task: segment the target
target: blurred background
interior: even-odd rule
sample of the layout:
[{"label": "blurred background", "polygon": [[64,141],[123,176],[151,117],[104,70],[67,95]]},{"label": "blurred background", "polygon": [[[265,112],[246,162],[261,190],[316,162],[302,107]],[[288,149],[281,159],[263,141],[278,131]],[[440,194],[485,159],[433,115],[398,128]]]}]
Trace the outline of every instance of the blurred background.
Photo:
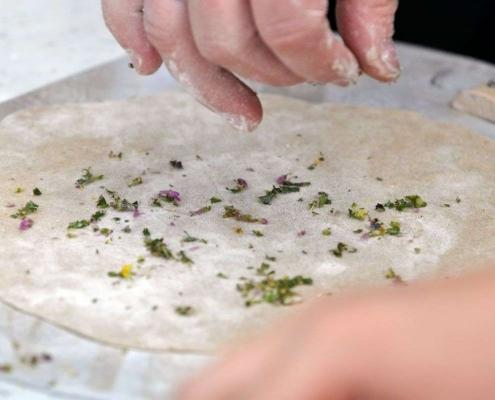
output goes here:
[{"label": "blurred background", "polygon": [[[101,16],[99,0],[0,0],[0,46],[3,61],[0,65],[0,102],[70,75],[114,59],[124,53],[115,42],[104,26]],[[397,21],[397,39],[479,58],[495,63],[495,47],[492,41],[494,37],[495,0],[473,0],[469,2],[461,0],[401,0]],[[334,10],[335,0],[330,0],[330,10]],[[335,27],[333,13],[329,13]]]}]

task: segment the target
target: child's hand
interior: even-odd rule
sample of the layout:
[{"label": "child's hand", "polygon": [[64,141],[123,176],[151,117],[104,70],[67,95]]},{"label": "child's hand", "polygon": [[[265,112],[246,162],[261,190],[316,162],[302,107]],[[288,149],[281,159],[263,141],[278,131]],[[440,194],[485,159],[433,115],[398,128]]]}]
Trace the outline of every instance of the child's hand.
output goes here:
[{"label": "child's hand", "polygon": [[361,69],[378,80],[387,81],[396,79],[401,71],[392,41],[394,15],[398,4],[398,0],[340,0],[337,9],[339,26],[344,42],[331,32],[327,18],[327,0],[102,0],[105,19],[108,26],[119,42],[129,53],[134,66],[140,74],[150,74],[157,70],[163,60],[174,77],[190,90],[200,102],[220,113],[236,127],[248,130],[255,129],[262,117],[262,109],[256,94],[233,75],[273,85],[287,86],[302,82],[333,83],[347,85],[357,80]]},{"label": "child's hand", "polygon": [[230,352],[218,363],[184,385],[179,398],[183,400],[221,400],[225,399],[262,400],[349,400],[353,399],[382,400],[470,400],[495,398],[495,275],[491,273],[472,277],[420,286],[402,287],[348,297],[325,299],[302,310],[290,319],[282,322],[262,335]]}]

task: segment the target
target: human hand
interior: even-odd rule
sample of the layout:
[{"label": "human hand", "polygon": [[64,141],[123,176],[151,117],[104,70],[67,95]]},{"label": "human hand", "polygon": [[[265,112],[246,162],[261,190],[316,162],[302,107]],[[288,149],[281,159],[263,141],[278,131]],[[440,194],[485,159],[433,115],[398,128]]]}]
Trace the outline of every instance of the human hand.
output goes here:
[{"label": "human hand", "polygon": [[328,0],[102,0],[103,12],[107,25],[123,48],[128,51],[133,65],[140,74],[152,74],[164,62],[173,76],[195,96],[197,100],[221,115],[235,127],[244,130],[253,130],[262,119],[262,108],[256,93],[239,80],[237,76],[276,86],[287,86],[302,82],[331,83],[345,86],[357,80],[361,70],[379,81],[390,81],[399,77],[400,68],[392,40],[394,16],[399,0],[339,0],[337,7],[338,24],[344,41],[332,33],[327,18]]},{"label": "human hand", "polygon": [[349,400],[353,399],[382,400],[470,400],[495,398],[495,311],[495,274],[485,274],[454,280],[393,289],[319,301],[229,353],[223,359],[183,386],[179,398],[183,400],[220,400],[224,399],[261,400]]}]

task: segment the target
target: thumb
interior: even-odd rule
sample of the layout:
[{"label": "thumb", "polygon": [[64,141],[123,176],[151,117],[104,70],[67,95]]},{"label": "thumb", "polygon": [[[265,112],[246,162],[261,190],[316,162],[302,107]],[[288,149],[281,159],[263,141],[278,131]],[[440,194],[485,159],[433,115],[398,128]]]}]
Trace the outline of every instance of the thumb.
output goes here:
[{"label": "thumb", "polygon": [[363,71],[375,79],[382,81],[394,81],[400,76],[400,66],[393,41],[395,13],[398,7],[398,0],[338,0],[337,7],[337,18],[339,30],[346,44],[356,56]]}]

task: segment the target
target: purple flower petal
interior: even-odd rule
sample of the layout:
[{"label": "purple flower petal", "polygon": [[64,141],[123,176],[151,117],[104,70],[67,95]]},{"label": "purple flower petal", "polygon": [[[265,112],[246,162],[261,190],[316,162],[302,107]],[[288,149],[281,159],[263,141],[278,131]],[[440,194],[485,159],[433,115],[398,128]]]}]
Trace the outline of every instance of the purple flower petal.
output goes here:
[{"label": "purple flower petal", "polygon": [[303,231],[298,232],[297,236],[300,237],[304,236],[306,235],[306,231],[305,230],[301,230]]},{"label": "purple flower petal", "polygon": [[176,191],[172,190],[163,190],[159,192],[159,196],[164,197],[168,200],[171,201],[176,202],[180,202],[181,200],[180,193]]},{"label": "purple flower petal", "polygon": [[27,230],[31,228],[34,222],[32,219],[28,218],[23,218],[20,223],[19,228],[22,232],[23,231]]},{"label": "purple flower petal", "polygon": [[276,183],[279,185],[283,185],[287,180],[288,175],[286,174],[281,176],[280,176],[276,179]]},{"label": "purple flower petal", "polygon": [[135,208],[133,212],[133,217],[136,218],[140,217],[140,216],[144,214],[138,210],[140,209],[136,208]]},{"label": "purple flower petal", "polygon": [[268,220],[265,218],[261,218],[260,217],[259,222],[264,225],[268,224]]}]

